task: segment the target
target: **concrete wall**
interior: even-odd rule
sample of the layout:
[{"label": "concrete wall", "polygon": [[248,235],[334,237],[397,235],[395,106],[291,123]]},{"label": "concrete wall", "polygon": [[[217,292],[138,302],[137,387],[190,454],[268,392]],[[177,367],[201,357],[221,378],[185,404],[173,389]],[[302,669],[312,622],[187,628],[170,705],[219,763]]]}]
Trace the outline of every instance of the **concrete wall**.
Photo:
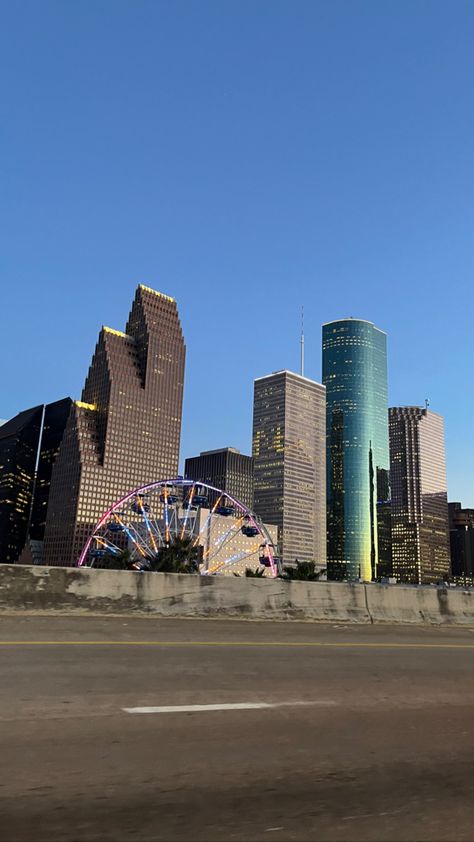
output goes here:
[{"label": "concrete wall", "polygon": [[474,592],[457,589],[417,588],[395,586],[325,583],[286,582],[279,580],[145,573],[31,566],[14,566],[0,565],[0,610],[42,610],[68,612],[152,613],[158,616],[244,617],[251,619],[283,620],[287,619],[359,623],[381,622],[396,623],[424,623],[454,625],[474,625]]}]

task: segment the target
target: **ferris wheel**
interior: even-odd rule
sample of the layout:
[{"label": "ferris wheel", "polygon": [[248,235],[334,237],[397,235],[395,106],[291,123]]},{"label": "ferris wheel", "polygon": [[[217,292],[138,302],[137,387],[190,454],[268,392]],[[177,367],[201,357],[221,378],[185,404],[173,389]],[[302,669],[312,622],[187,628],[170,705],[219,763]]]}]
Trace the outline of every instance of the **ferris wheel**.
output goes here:
[{"label": "ferris wheel", "polygon": [[129,568],[142,571],[156,569],[160,559],[174,550],[179,553],[184,547],[193,554],[196,572],[207,576],[245,570],[245,566],[260,565],[269,576],[277,576],[279,560],[276,556],[276,534],[272,536],[271,531],[248,507],[228,493],[205,483],[179,477],[146,484],[129,492],[104,513],[86,543],[77,562],[78,566],[104,566],[105,561],[126,555]]}]

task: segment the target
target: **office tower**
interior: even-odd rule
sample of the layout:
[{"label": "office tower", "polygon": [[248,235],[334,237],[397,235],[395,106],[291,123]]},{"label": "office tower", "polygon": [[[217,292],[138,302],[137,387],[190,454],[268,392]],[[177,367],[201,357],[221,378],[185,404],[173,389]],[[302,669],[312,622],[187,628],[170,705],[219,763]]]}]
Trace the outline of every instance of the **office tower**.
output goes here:
[{"label": "office tower", "polygon": [[362,579],[368,581],[386,573],[390,565],[387,514],[389,503],[389,470],[387,368],[386,334],[370,322],[356,319],[345,319],[323,324],[323,382],[326,387],[328,549],[328,579]]},{"label": "office tower", "polygon": [[451,567],[453,578],[467,578],[472,580],[474,577],[474,509],[464,509],[459,502],[448,503],[449,517],[451,560]]},{"label": "office tower", "polygon": [[53,471],[44,546],[45,564],[70,565],[75,563],[86,540],[96,523],[107,508],[134,487],[159,479],[173,478],[177,473],[178,467],[184,377],[185,349],[176,301],[141,284],[137,289],[125,332],[102,327],[80,401],[74,402],[60,450]]},{"label": "office tower", "polygon": [[[185,478],[204,482],[229,493],[249,508],[253,507],[253,458],[242,454],[234,448],[225,448],[216,450],[201,452],[200,456],[187,458],[185,462]],[[215,497],[210,496],[211,506],[215,501]]]},{"label": "office tower", "polygon": [[393,407],[389,409],[391,498],[392,514],[392,544],[393,574],[400,581],[412,583],[434,583],[449,576],[450,566],[448,509],[445,464],[444,426],[442,417],[426,408],[410,407]]},{"label": "office tower", "polygon": [[15,563],[18,559],[26,539],[33,492],[38,445],[40,436],[43,407],[40,405],[20,413],[0,427],[0,563]]},{"label": "office tower", "polygon": [[324,567],[326,562],[325,454],[325,390],[323,386],[307,378],[288,371],[280,371],[254,381],[253,442],[254,472],[254,511],[263,521],[277,526],[282,560],[287,564],[298,561],[313,561]]},{"label": "office tower", "polygon": [[0,427],[0,561],[13,563],[18,561],[26,543],[32,539],[37,550],[35,556],[27,560],[41,561],[41,551],[50,486],[52,467],[60,446],[72,400],[66,398],[53,403],[38,406],[20,413]]}]

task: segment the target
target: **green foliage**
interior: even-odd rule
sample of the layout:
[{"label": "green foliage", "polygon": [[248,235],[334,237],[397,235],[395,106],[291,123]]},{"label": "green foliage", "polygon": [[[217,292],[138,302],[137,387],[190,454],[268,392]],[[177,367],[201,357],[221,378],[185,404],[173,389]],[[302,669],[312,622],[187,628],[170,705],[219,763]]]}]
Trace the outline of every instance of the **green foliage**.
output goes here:
[{"label": "green foliage", "polygon": [[129,550],[125,549],[115,554],[111,552],[102,558],[94,560],[94,568],[98,569],[113,570],[129,570],[131,566],[131,554]]},{"label": "green foliage", "polygon": [[200,546],[194,546],[194,539],[187,537],[174,537],[168,546],[160,548],[155,558],[151,562],[151,570],[155,572],[188,573],[199,573]]},{"label": "green foliage", "polygon": [[256,578],[260,578],[264,577],[265,573],[265,567],[262,566],[261,568],[257,568],[256,570],[252,570],[251,568],[246,568],[245,573],[245,577]]},{"label": "green foliage", "polygon": [[294,566],[284,566],[281,578],[290,581],[298,580],[299,581],[318,581],[323,573],[325,572],[325,569],[316,569],[316,564],[314,561],[308,562],[300,562],[297,559]]}]

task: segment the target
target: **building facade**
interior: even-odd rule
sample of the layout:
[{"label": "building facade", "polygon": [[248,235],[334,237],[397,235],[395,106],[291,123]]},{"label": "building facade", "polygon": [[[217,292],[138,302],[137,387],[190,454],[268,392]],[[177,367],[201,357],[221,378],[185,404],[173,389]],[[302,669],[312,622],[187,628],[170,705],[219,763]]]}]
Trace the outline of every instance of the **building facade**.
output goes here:
[{"label": "building facade", "polygon": [[[236,498],[250,509],[253,509],[253,461],[252,457],[242,454],[234,448],[227,448],[203,452],[198,457],[190,457],[185,460],[185,478],[204,482],[228,493]],[[210,498],[211,505],[215,502],[215,498]]]},{"label": "building facade", "polygon": [[36,462],[41,430],[43,407],[40,405],[20,413],[0,427],[0,562],[12,564],[17,562],[27,536],[34,486]]},{"label": "building facade", "polygon": [[393,574],[399,581],[411,583],[434,583],[449,576],[450,568],[449,529],[445,459],[444,424],[441,416],[425,408],[407,406],[389,408],[391,494],[392,498],[392,542]]},{"label": "building facade", "polygon": [[66,398],[50,404],[37,406],[21,413],[0,427],[0,561],[14,563],[19,560],[26,544],[33,542],[35,553],[28,561],[40,561],[53,465],[61,443],[72,401]]},{"label": "building facade", "polygon": [[70,565],[75,563],[88,536],[105,510],[128,491],[146,482],[175,476],[178,470],[185,360],[185,348],[176,301],[141,284],[137,289],[125,332],[102,327],[80,401],[73,404],[61,447],[53,469],[44,544],[45,564]]},{"label": "building facade", "polygon": [[448,503],[449,517],[451,562],[451,571],[454,579],[460,578],[474,581],[474,509],[468,509],[462,508],[461,503],[458,502]]},{"label": "building facade", "polygon": [[254,476],[254,511],[263,521],[277,526],[279,549],[283,563],[290,564],[298,561],[315,561],[321,568],[326,566],[325,445],[325,388],[315,381],[288,371],[280,371],[254,381],[253,438]]},{"label": "building facade", "polygon": [[390,571],[390,516],[387,365],[386,334],[370,322],[356,319],[344,319],[323,325],[323,382],[326,388],[328,552],[328,578],[371,581]]}]

